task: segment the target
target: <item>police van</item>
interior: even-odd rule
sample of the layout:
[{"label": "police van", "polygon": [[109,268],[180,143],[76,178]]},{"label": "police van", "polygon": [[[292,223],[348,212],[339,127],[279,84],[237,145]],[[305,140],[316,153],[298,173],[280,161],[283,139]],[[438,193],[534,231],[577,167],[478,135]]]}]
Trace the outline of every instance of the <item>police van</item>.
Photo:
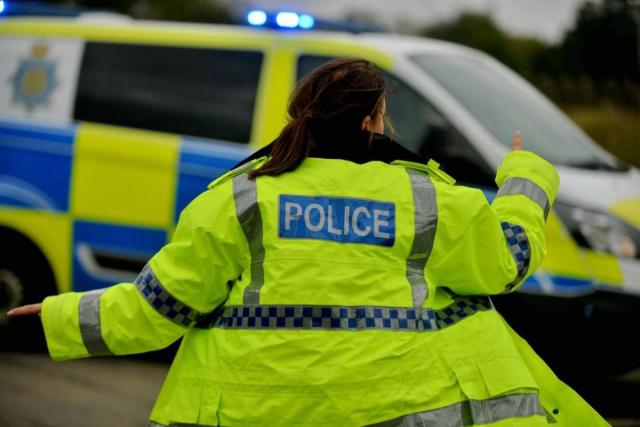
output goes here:
[{"label": "police van", "polygon": [[[561,176],[560,196],[547,221],[548,255],[542,266],[506,304],[503,311],[522,318],[521,328],[549,331],[563,324],[572,332],[561,338],[583,342],[573,326],[590,321],[590,337],[601,327],[603,340],[620,333],[637,337],[640,330],[635,308],[640,300],[640,173],[606,153],[528,83],[486,54],[454,44],[421,38],[382,34],[357,34],[308,31],[289,14],[283,30],[252,27],[147,22],[121,18],[7,18],[0,20],[0,289],[0,317],[9,307],[39,300],[52,293],[95,289],[134,278],[148,258],[169,240],[181,209],[214,179],[250,153],[273,140],[285,123],[287,100],[297,81],[317,66],[334,57],[362,57],[375,63],[394,86],[386,105],[397,132],[396,139],[415,152],[435,159],[460,182],[482,188],[490,200],[497,192],[492,177],[508,149],[513,130],[521,129],[526,147],[555,164]],[[556,311],[535,311],[533,319],[521,316],[533,301]],[[259,27],[266,19],[253,15],[249,22]],[[634,363],[638,353],[628,352]]]}]

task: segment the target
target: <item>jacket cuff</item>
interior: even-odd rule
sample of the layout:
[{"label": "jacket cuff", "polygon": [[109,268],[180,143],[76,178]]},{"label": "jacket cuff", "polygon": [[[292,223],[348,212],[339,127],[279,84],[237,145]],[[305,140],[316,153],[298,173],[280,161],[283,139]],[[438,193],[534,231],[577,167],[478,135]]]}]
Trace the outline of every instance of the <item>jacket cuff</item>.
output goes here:
[{"label": "jacket cuff", "polygon": [[541,157],[530,151],[519,150],[517,151],[512,151],[505,156],[496,176],[496,183],[500,188],[509,178],[522,178],[531,181],[543,190],[547,197],[549,204],[553,205],[557,196],[560,179],[554,166]]},{"label": "jacket cuff", "polygon": [[56,361],[78,358],[88,357],[89,355],[82,338],[79,327],[79,303],[82,293],[66,293],[60,295],[47,297],[43,302],[41,314],[41,319],[49,353],[52,359]]}]

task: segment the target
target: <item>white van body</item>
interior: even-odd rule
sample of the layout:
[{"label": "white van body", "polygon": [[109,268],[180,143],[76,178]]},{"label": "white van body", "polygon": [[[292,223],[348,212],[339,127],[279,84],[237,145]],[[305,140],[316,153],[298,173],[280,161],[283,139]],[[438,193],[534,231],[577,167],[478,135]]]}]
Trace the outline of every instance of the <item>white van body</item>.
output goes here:
[{"label": "white van body", "polygon": [[[386,34],[353,34],[143,21],[105,18],[0,18],[0,183],[0,236],[6,246],[17,247],[18,241],[30,247],[28,253],[12,252],[17,261],[37,253],[46,276],[28,278],[34,267],[0,262],[0,271],[11,271],[12,281],[0,278],[0,309],[37,300],[49,293],[100,288],[134,276],[140,267],[170,236],[181,209],[216,177],[256,149],[272,141],[285,123],[287,100],[298,79],[323,62],[336,57],[362,57],[377,65],[396,88],[387,96],[387,109],[398,131],[398,140],[410,149],[435,160],[461,183],[481,187],[490,200],[497,193],[493,178],[515,130],[522,130],[525,148],[538,153],[557,166],[561,179],[559,198],[546,223],[548,254],[543,264],[516,293],[493,301],[524,336],[552,336],[592,360],[640,330],[637,308],[640,298],[640,172],[619,162],[590,139],[542,94],[513,72],[481,52],[448,42]],[[616,369],[637,366],[640,350],[616,352]],[[609,341],[597,347],[601,352],[581,348],[585,337]],[[99,105],[101,97],[115,93],[121,97]],[[217,73],[211,80],[202,63]],[[119,73],[117,83],[109,82],[110,73]],[[102,84],[109,88],[102,93],[92,90]],[[205,92],[207,99],[187,99]],[[197,81],[182,77],[193,71]],[[187,65],[180,61],[196,58]]]}]

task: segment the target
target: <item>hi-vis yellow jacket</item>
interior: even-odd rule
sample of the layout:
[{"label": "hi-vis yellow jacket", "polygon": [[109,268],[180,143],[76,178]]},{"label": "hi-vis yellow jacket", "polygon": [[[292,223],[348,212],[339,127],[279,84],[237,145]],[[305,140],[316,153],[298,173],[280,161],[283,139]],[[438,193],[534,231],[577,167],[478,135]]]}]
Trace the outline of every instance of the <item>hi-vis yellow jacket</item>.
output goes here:
[{"label": "hi-vis yellow jacket", "polygon": [[496,177],[501,190],[491,206],[480,191],[458,186],[434,164],[368,162],[362,165],[339,159],[307,158],[296,170],[277,177],[248,178],[247,171],[261,162],[254,162],[222,176],[183,211],[172,242],[155,255],[136,280],[98,291],[66,294],[45,299],[42,317],[51,357],[60,360],[95,355],[136,353],[162,348],[184,335],[182,344],[151,414],[151,425],[195,424],[199,425],[458,426],[481,425],[606,425],[605,421],[556,377],[495,311],[487,295],[512,291],[538,266],[545,254],[544,221],[557,192],[558,178],[552,166],[529,151],[508,153]]}]

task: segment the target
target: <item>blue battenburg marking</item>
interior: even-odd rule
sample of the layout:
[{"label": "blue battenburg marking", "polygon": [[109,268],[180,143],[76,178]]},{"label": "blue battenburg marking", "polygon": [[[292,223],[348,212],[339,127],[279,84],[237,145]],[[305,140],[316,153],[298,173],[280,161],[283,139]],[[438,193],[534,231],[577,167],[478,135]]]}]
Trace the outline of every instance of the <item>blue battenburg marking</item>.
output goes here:
[{"label": "blue battenburg marking", "polygon": [[[93,271],[81,258],[83,248],[100,251],[120,257],[138,260],[143,262],[148,259],[166,243],[167,237],[166,230],[80,221],[75,221],[73,235],[74,243],[73,270],[73,289],[77,291],[83,291],[105,287],[122,281],[123,277],[119,276],[113,277],[100,271]],[[138,272],[132,272],[132,281]]]},{"label": "blue battenburg marking", "polygon": [[313,196],[281,195],[279,199],[279,237],[284,238],[317,239],[346,243],[360,243],[392,247],[395,240],[395,204],[387,202],[362,199]]},{"label": "blue battenburg marking", "polygon": [[76,130],[75,126],[61,127],[49,127],[0,121],[0,203],[8,205],[37,209],[63,212],[68,210],[68,206],[73,144]]}]

